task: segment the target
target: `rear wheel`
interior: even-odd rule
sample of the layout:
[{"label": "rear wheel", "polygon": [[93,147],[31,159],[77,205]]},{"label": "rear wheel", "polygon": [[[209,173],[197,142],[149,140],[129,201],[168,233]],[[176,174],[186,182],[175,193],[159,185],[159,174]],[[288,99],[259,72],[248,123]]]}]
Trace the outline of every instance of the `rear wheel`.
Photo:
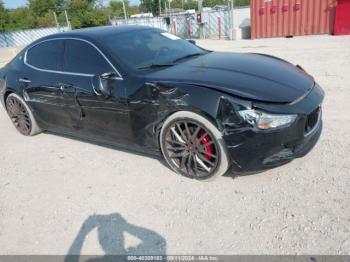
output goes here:
[{"label": "rear wheel", "polygon": [[26,136],[32,136],[37,134],[41,132],[41,131],[37,124],[31,111],[23,99],[19,96],[13,93],[11,93],[6,100],[6,109],[9,116],[17,130],[22,134]]},{"label": "rear wheel", "polygon": [[161,149],[165,159],[172,169],[176,172],[187,177],[205,180],[222,175],[228,170],[229,163],[225,145],[220,132],[212,123],[202,116],[192,112],[184,111],[180,111],[170,116],[165,122],[161,131],[160,138]]}]

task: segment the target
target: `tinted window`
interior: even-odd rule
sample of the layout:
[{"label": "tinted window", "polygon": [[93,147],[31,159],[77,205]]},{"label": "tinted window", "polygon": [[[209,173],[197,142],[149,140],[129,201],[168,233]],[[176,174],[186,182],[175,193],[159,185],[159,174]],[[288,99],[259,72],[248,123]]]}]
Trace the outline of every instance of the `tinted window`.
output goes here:
[{"label": "tinted window", "polygon": [[98,52],[98,50],[88,43],[82,41],[76,40],[65,40],[65,52],[64,67],[64,71],[68,72],[88,74],[100,74],[114,71],[103,56]]},{"label": "tinted window", "polygon": [[27,53],[27,63],[31,65],[41,69],[52,70],[61,70],[61,64],[63,53],[63,40],[51,40],[39,44],[29,49]]},{"label": "tinted window", "polygon": [[144,30],[135,32],[135,31],[119,34],[109,36],[103,39],[103,43],[105,44],[115,57],[119,58],[122,62],[134,69],[139,69],[145,66],[155,64],[167,64],[172,63],[178,59],[193,54],[205,54],[206,52],[197,46],[185,40],[166,32],[158,30]]}]

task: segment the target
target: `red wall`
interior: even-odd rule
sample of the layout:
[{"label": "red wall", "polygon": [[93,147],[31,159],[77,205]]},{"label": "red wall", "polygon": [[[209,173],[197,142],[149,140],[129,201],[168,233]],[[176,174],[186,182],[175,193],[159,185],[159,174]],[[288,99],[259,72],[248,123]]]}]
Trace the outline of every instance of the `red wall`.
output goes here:
[{"label": "red wall", "polygon": [[318,34],[326,34],[333,33],[334,20],[335,14],[335,8],[337,4],[337,0],[252,0],[251,3],[251,32],[252,38],[258,38],[275,37],[301,35]]},{"label": "red wall", "polygon": [[338,0],[338,5],[336,9],[336,13],[334,29],[334,34],[337,35],[341,35],[350,34],[350,0]]}]

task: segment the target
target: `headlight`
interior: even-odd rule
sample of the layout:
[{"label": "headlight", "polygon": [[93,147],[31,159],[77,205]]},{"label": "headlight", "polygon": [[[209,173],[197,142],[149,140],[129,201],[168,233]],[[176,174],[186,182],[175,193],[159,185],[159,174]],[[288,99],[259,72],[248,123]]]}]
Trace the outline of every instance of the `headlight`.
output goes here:
[{"label": "headlight", "polygon": [[275,129],[290,126],[295,120],[297,116],[298,115],[290,114],[270,114],[260,111],[252,109],[248,109],[250,110],[237,111],[243,119],[250,124],[260,129],[265,129],[263,130],[271,129]]}]

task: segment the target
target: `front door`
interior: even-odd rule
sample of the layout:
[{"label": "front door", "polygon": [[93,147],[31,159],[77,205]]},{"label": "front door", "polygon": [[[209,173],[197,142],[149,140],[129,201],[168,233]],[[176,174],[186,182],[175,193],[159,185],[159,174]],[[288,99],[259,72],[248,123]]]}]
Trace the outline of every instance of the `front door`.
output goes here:
[{"label": "front door", "polygon": [[128,109],[125,98],[125,88],[124,83],[121,77],[113,81],[112,93],[110,97],[101,96],[94,88],[93,83],[94,76],[112,72],[117,73],[114,67],[101,53],[94,45],[84,40],[74,39],[66,39],[63,63],[63,71],[70,74],[62,75],[63,95],[68,101],[73,101],[75,106],[70,109],[70,113],[75,123],[73,127],[74,131],[80,136],[94,140],[114,144],[128,144],[128,134],[129,118]]}]

